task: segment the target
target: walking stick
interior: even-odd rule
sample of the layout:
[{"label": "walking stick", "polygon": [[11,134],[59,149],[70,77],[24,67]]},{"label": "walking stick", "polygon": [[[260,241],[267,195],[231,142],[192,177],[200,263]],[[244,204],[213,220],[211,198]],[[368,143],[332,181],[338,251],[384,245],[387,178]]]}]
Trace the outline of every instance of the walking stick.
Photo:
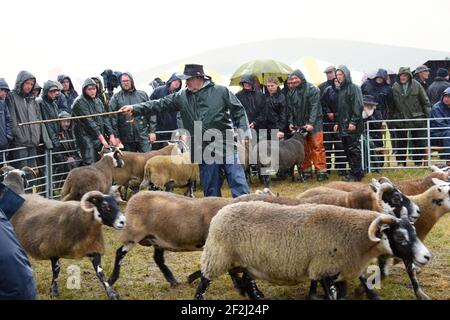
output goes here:
[{"label": "walking stick", "polygon": [[[29,122],[20,123],[17,125],[21,126],[28,125],[41,124],[55,122],[69,120],[73,120],[82,119],[100,116],[108,116],[118,114],[123,112],[119,111],[117,111],[100,113],[88,115],[80,116],[76,116],[63,118],[59,118],[46,120],[42,120]],[[132,123],[133,119],[126,122],[128,122]]]}]

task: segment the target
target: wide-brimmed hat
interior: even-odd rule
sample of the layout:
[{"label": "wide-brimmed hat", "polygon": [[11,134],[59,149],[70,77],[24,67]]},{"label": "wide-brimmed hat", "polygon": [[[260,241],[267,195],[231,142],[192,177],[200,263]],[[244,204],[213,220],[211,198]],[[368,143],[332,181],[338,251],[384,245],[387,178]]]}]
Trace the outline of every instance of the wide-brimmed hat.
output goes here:
[{"label": "wide-brimmed hat", "polygon": [[177,77],[181,80],[186,80],[193,77],[203,77],[209,79],[211,78],[205,74],[204,70],[202,65],[192,64],[186,64],[184,69],[183,74],[177,74]]},{"label": "wide-brimmed hat", "polygon": [[370,95],[364,95],[363,98],[363,104],[373,105],[374,106],[378,105],[378,104],[375,100],[374,96]]}]

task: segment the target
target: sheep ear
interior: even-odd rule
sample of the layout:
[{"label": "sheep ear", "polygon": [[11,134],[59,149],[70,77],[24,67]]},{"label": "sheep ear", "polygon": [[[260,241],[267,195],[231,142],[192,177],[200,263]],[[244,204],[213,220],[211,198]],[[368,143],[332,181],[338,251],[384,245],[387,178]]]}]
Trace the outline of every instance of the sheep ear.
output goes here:
[{"label": "sheep ear", "polygon": [[444,172],[443,170],[438,167],[434,165],[430,166],[430,169],[434,172]]},{"label": "sheep ear", "polygon": [[371,183],[369,185],[371,189],[375,192],[379,192],[378,191],[381,187],[381,185],[379,181],[373,178],[371,181]]},{"label": "sheep ear", "polygon": [[434,185],[448,184],[448,182],[446,182],[437,178],[432,178],[432,181]]},{"label": "sheep ear", "polygon": [[126,204],[127,202],[122,199],[120,191],[120,186],[115,185],[113,186],[112,186],[109,193],[113,195],[115,199],[118,204]]},{"label": "sheep ear", "polygon": [[31,179],[35,179],[37,176],[36,172],[31,168],[27,166],[26,166],[21,169],[25,174],[26,175],[26,179],[30,180]]}]

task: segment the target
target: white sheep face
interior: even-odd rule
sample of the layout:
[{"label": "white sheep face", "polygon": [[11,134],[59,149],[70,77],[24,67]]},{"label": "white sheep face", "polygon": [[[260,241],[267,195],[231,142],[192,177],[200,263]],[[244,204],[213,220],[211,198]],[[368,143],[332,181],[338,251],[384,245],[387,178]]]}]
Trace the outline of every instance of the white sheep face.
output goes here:
[{"label": "white sheep face", "polygon": [[438,195],[440,195],[433,199],[432,200],[433,202],[440,206],[444,206],[445,208],[450,210],[450,183],[436,178],[431,179],[435,185],[436,190]]}]

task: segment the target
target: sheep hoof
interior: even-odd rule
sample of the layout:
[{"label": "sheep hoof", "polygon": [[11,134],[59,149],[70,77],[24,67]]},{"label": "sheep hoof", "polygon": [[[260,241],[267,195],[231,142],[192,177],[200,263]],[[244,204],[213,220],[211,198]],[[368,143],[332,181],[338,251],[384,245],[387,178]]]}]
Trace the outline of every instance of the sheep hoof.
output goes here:
[{"label": "sheep hoof", "polygon": [[112,289],[111,289],[107,291],[108,296],[110,300],[118,300],[120,299],[119,294]]},{"label": "sheep hoof", "polygon": [[420,300],[433,300],[428,295],[424,293],[422,289],[419,289],[416,294],[417,299]]},{"label": "sheep hoof", "polygon": [[175,288],[179,286],[180,283],[178,281],[174,280],[170,282],[170,286],[171,288]]},{"label": "sheep hoof", "polygon": [[49,293],[50,297],[54,298],[59,297],[60,294],[58,288],[56,287],[52,287]]},{"label": "sheep hoof", "polygon": [[324,300],[324,297],[319,297],[319,296],[315,294],[311,294],[307,296],[307,300]]}]

